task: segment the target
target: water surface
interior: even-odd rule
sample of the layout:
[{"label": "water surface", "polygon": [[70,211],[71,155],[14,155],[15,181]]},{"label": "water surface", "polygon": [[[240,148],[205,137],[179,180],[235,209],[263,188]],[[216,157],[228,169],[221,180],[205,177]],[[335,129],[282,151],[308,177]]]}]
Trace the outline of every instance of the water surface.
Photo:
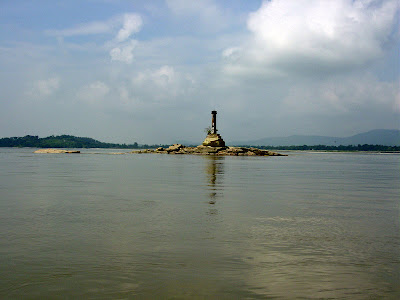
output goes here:
[{"label": "water surface", "polygon": [[34,154],[32,149],[0,149],[0,299],[82,298],[127,299],[135,298],[212,299],[319,298],[352,299],[380,298],[395,299],[400,297],[400,241],[399,208],[400,191],[399,154],[322,153],[292,152],[288,157],[222,157],[149,154],[109,155],[113,150],[82,150],[83,154]]}]

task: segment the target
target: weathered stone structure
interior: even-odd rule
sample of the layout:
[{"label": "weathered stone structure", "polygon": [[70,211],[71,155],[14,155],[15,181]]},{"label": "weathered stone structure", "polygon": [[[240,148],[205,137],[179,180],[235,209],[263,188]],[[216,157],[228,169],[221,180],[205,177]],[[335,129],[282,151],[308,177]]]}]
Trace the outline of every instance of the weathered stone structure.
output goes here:
[{"label": "weathered stone structure", "polygon": [[202,144],[203,146],[218,147],[225,147],[225,143],[221,136],[218,133],[217,135],[216,121],[216,117],[217,111],[213,111],[211,112],[212,116],[212,121],[211,130],[210,134],[209,132],[206,138]]},{"label": "weathered stone structure", "polygon": [[217,111],[213,111],[211,112],[212,116],[212,119],[211,134],[217,134],[216,123],[216,119]]}]

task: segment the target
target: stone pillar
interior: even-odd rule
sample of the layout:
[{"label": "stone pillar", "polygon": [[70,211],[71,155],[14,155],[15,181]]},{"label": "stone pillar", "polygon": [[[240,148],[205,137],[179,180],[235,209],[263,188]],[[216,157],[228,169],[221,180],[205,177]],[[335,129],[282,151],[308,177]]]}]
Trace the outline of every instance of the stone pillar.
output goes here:
[{"label": "stone pillar", "polygon": [[216,117],[217,111],[213,111],[211,112],[212,116],[212,123],[211,132],[212,134],[216,134],[217,133],[216,124]]},{"label": "stone pillar", "polygon": [[225,147],[225,143],[221,136],[218,133],[217,135],[216,121],[216,117],[217,111],[213,111],[211,112],[212,116],[212,120],[211,133],[207,135],[207,136],[202,145],[204,146],[219,147]]}]

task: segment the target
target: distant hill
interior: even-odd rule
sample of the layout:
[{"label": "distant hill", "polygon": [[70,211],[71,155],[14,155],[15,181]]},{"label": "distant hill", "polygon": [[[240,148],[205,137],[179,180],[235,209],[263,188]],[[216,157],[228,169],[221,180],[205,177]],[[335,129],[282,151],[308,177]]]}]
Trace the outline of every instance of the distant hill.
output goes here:
[{"label": "distant hill", "polygon": [[339,137],[317,136],[295,135],[284,137],[278,137],[266,138],[249,141],[242,141],[227,143],[230,145],[243,145],[266,146],[280,146],[303,145],[325,145],[330,146],[367,144],[372,145],[400,146],[400,130],[394,130],[378,129],[348,137]]},{"label": "distant hill", "polygon": [[0,147],[24,147],[47,148],[111,148],[130,149],[151,148],[155,148],[161,145],[139,145],[135,142],[136,143],[128,145],[126,144],[120,144],[100,142],[100,141],[91,138],[83,137],[77,137],[69,135],[51,136],[43,138],[36,136],[27,135],[23,137],[16,137],[0,138]]}]

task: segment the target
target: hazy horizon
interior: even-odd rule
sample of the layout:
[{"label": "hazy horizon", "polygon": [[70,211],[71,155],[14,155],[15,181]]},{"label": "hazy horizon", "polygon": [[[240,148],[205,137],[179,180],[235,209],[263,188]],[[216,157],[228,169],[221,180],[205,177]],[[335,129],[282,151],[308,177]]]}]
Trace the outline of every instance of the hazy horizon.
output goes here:
[{"label": "hazy horizon", "polygon": [[310,135],[346,137],[376,129],[400,129],[399,55],[399,3],[394,0],[353,1],[349,0],[326,1],[318,0],[225,1],[221,0],[186,1],[182,0],[121,1],[93,0],[60,2],[46,1],[17,1],[5,0],[0,3],[0,90],[0,137],[34,135],[45,136],[67,134],[116,143],[164,144],[179,140],[200,141],[204,139],[204,128],[211,124],[211,110],[218,110],[217,121],[219,131],[226,141],[254,140],[269,137],[282,137],[294,135]]},{"label": "hazy horizon", "polygon": [[[399,141],[400,129],[376,129],[367,132],[363,132],[350,136],[344,136],[340,137],[336,136],[308,135],[297,135],[266,137],[260,138],[253,140],[244,140],[240,141],[236,140],[226,140],[227,143],[231,145],[237,145],[245,143],[253,144],[259,142],[263,145],[277,146],[302,145],[306,144],[309,145],[340,145],[354,145],[359,144],[382,145],[390,145],[394,146],[399,144],[400,140]],[[178,143],[186,145],[194,145],[202,143],[203,139],[197,141],[195,140],[181,140],[183,139],[172,140],[166,143],[142,143],[135,141],[128,143],[124,141],[118,142],[114,142],[102,140],[87,136],[76,136],[78,138],[91,138],[103,143],[132,144],[136,143],[140,145],[157,145],[164,144],[169,145]],[[65,132],[64,134],[54,134],[46,136],[42,136],[35,134],[27,134],[27,136],[37,136],[40,138],[45,138],[53,136],[60,136],[65,135],[70,136],[75,136]],[[390,133],[391,131],[396,132],[397,136],[396,141],[393,140],[393,133]],[[5,138],[12,138],[11,136],[5,137],[0,136],[0,139]],[[297,141],[293,144],[293,138]],[[203,138],[207,135],[204,132]],[[17,137],[21,138],[24,136],[19,136]],[[337,141],[333,139],[335,139],[340,139]]]}]

